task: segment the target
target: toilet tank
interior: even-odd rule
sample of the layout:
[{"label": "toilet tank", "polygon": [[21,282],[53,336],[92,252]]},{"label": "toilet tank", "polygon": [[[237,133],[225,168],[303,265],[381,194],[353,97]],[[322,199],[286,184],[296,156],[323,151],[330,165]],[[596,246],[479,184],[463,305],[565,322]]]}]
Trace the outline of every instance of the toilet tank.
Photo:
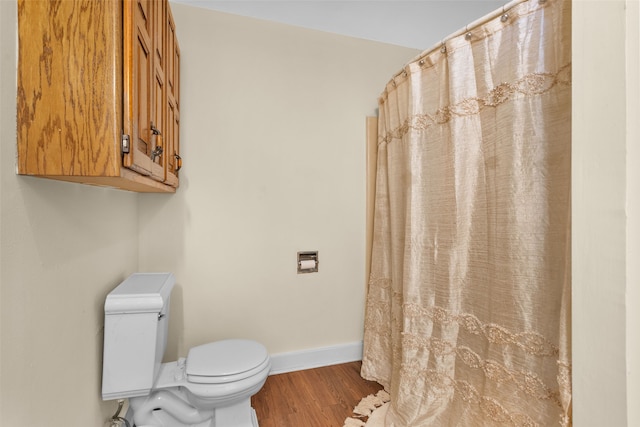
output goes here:
[{"label": "toilet tank", "polygon": [[171,273],[135,273],[130,276],[108,294],[104,305],[105,317],[103,359],[102,392],[103,400],[117,399],[147,395],[152,389],[161,364],[166,347],[168,330],[170,295],[176,280]]}]

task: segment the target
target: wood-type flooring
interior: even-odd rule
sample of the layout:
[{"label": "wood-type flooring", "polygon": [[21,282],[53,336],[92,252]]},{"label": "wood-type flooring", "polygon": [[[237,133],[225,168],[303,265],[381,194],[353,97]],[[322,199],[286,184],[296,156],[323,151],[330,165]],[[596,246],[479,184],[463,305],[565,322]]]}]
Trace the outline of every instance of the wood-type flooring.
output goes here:
[{"label": "wood-type flooring", "polygon": [[255,409],[260,427],[342,427],[345,419],[353,415],[353,409],[363,397],[375,393],[383,387],[377,383],[362,379],[360,375],[361,361],[337,365],[269,376],[263,388],[252,399],[252,405]]}]

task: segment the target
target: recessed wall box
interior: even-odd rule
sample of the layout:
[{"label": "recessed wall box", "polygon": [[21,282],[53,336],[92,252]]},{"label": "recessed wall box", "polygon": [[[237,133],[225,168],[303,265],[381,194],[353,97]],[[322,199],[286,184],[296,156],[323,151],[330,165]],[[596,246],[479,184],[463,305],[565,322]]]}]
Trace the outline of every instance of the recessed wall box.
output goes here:
[{"label": "recessed wall box", "polygon": [[318,258],[318,251],[306,251],[302,252],[297,252],[297,274],[307,273],[318,272],[318,267],[319,263]]}]

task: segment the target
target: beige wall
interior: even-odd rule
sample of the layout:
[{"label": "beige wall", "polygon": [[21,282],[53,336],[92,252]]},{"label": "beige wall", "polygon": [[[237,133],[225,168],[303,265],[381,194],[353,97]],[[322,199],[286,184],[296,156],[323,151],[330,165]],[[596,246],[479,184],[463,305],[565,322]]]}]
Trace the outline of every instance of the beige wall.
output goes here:
[{"label": "beige wall", "polygon": [[640,399],[640,353],[638,328],[640,324],[639,289],[640,208],[639,143],[639,73],[638,6],[636,1],[596,1],[580,0],[573,3],[573,243],[573,357],[574,421],[576,426],[585,427],[640,425],[638,403]]},{"label": "beige wall", "polygon": [[[182,51],[182,134],[184,161],[180,190],[174,198],[146,194],[140,198],[140,266],[142,270],[170,269],[176,273],[183,310],[176,310],[173,319],[183,325],[182,341],[173,348],[182,355],[193,345],[227,337],[246,337],[262,341],[273,354],[362,341],[365,274],[365,117],[376,113],[377,97],[389,78],[419,51],[180,5],[172,4]],[[319,273],[297,275],[296,252],[306,250],[319,250]],[[169,227],[167,238],[157,231]]]},{"label": "beige wall", "polygon": [[626,163],[627,231],[626,254],[626,351],[627,361],[626,365],[627,379],[626,399],[627,405],[627,421],[629,426],[635,426],[640,425],[640,372],[640,334],[637,329],[640,323],[640,166],[640,116],[640,5],[638,1],[631,1],[626,3],[628,10],[626,20],[627,33],[626,37],[627,45],[627,110]]},{"label": "beige wall", "polygon": [[131,193],[51,181],[15,175],[16,95],[16,2],[1,0],[0,5],[0,174],[0,249],[1,253],[0,298],[0,424],[4,427],[76,426],[99,426],[115,409],[114,402],[104,403],[100,400],[103,315],[102,306],[107,292],[138,267],[137,195]]},{"label": "beige wall", "polygon": [[[12,0],[0,0],[1,95],[0,298],[0,423],[1,427],[98,426],[115,410],[115,402],[100,402],[103,301],[108,291],[135,270],[167,270],[175,272],[178,282],[169,357],[184,353],[190,345],[228,336],[245,336],[263,341],[273,353],[360,341],[362,333],[364,274],[364,117],[375,113],[376,97],[392,74],[418,51],[209,12],[178,5],[174,6],[183,54],[183,133],[185,165],[181,188],[175,196],[144,195],[15,175],[16,7]],[[295,275],[296,250],[320,250],[320,274]]]}]

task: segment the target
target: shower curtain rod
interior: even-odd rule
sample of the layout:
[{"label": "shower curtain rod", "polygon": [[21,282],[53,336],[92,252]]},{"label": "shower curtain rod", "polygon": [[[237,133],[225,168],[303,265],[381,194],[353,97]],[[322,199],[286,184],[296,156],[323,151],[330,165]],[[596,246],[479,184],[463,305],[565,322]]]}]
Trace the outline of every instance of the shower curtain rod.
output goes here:
[{"label": "shower curtain rod", "polygon": [[451,40],[475,29],[498,17],[508,13],[511,9],[520,4],[530,1],[536,1],[541,4],[545,4],[547,0],[513,0],[503,5],[501,8],[487,14],[461,29],[449,35],[440,42],[425,50],[408,62],[400,71],[393,75],[391,81],[402,74],[406,74],[408,65],[428,56],[435,51],[439,49],[446,49],[446,43]]}]

